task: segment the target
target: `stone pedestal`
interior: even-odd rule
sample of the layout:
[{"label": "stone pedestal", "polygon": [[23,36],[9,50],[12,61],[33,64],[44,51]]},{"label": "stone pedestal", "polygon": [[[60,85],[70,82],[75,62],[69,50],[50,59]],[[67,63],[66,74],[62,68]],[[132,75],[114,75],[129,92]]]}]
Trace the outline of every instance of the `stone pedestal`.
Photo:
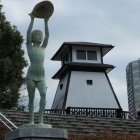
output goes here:
[{"label": "stone pedestal", "polygon": [[68,134],[66,129],[54,128],[39,128],[35,127],[37,128],[31,127],[22,127],[20,128],[19,128],[13,131],[8,133],[6,136],[5,140],[67,140],[68,138]]}]

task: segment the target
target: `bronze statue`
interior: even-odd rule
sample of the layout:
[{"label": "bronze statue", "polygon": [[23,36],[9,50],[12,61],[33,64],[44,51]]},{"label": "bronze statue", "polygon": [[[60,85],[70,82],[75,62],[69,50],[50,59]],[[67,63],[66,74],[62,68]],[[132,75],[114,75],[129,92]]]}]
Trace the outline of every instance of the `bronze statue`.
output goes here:
[{"label": "bronze statue", "polygon": [[[45,60],[45,48],[47,47],[49,35],[48,24],[49,17],[52,15],[54,9],[52,3],[48,1],[45,1],[38,3],[34,8],[31,14],[29,14],[31,18],[31,21],[28,28],[27,33],[27,49],[28,55],[30,59],[30,66],[27,73],[26,80],[27,87],[29,98],[29,105],[28,103],[30,119],[30,124],[34,124],[34,103],[35,89],[37,88],[39,91],[41,99],[40,100],[39,119],[39,124],[43,124],[43,114],[45,109],[46,101],[46,91],[47,89],[45,79],[44,58]],[[38,30],[36,30],[32,31],[34,20],[34,18],[44,18],[45,28],[45,37],[43,40],[43,35],[42,31]]]}]

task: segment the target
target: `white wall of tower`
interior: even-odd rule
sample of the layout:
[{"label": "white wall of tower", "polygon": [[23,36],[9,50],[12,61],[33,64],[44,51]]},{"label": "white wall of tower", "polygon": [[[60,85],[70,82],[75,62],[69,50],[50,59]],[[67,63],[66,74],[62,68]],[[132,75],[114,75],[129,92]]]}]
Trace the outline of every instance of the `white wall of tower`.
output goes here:
[{"label": "white wall of tower", "polygon": [[[67,84],[68,80],[68,72],[60,81],[58,85],[56,93],[53,104],[52,109],[54,108],[57,109],[62,109],[64,101],[66,89]],[[61,88],[60,84],[61,86],[62,84],[62,90]]]},{"label": "white wall of tower", "polygon": [[[75,107],[85,107],[102,108],[119,108],[119,107],[110,86],[108,81],[105,75],[105,73],[101,72],[88,72],[72,71],[71,75],[70,82],[67,99],[66,103],[66,107],[70,107],[68,106]],[[93,84],[91,85],[87,85],[87,80],[92,80],[93,82]]]}]

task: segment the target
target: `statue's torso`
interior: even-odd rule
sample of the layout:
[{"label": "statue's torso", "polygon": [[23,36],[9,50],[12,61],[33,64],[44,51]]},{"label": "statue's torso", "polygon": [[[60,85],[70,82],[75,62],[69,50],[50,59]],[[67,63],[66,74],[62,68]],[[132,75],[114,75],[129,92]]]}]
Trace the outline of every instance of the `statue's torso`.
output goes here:
[{"label": "statue's torso", "polygon": [[28,47],[27,48],[28,54],[30,59],[30,63],[31,63],[27,73],[26,79],[28,79],[36,81],[44,80],[45,78],[44,62],[45,56],[45,49],[41,47],[36,47],[30,46]]}]

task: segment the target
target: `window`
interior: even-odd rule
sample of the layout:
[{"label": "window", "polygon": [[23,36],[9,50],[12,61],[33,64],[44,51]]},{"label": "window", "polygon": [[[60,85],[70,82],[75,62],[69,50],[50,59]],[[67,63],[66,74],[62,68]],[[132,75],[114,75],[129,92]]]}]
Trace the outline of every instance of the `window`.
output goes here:
[{"label": "window", "polygon": [[77,59],[86,60],[86,51],[82,50],[78,50],[76,51],[77,53]]},{"label": "window", "polygon": [[93,81],[91,80],[87,80],[87,85],[92,85],[93,83]]},{"label": "window", "polygon": [[97,60],[97,55],[96,51],[87,51],[87,59],[90,60]]},{"label": "window", "polygon": [[95,51],[90,51],[82,50],[78,50],[76,51],[77,59],[82,60],[97,60],[97,52]]},{"label": "window", "polygon": [[63,84],[60,84],[60,90],[62,90],[63,86]]}]

